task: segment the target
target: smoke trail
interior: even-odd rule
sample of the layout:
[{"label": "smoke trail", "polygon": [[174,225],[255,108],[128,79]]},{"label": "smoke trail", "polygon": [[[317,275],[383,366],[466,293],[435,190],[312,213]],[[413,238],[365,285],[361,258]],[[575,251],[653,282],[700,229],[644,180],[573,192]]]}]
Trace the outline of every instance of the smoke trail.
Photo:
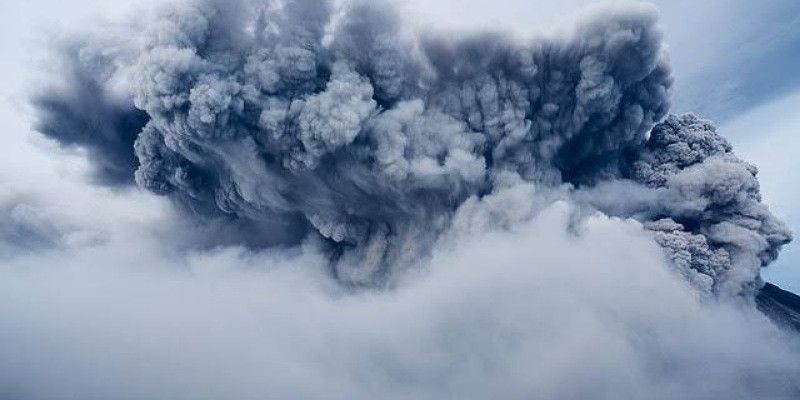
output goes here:
[{"label": "smoke trail", "polygon": [[[61,49],[69,72],[60,91],[43,91],[35,100],[41,132],[65,144],[86,147],[101,180],[116,184],[130,181],[171,199],[195,216],[247,227],[249,242],[263,246],[297,244],[312,235],[322,239],[335,277],[350,285],[381,285],[393,282],[401,273],[431,251],[432,244],[451,227],[457,209],[510,186],[533,184],[544,198],[568,198],[606,213],[642,220],[682,273],[704,291],[748,295],[760,285],[758,269],[774,259],[791,234],[761,203],[754,167],[737,159],[711,125],[693,116],[671,117],[657,125],[668,113],[671,78],[654,8],[639,4],[591,12],[570,34],[520,43],[499,35],[475,35],[459,38],[407,33],[392,10],[380,2],[355,2],[340,10],[324,1],[299,0],[284,2],[201,2],[174,8],[114,29],[116,33],[77,40]],[[73,101],[88,96],[92,103]]]}]

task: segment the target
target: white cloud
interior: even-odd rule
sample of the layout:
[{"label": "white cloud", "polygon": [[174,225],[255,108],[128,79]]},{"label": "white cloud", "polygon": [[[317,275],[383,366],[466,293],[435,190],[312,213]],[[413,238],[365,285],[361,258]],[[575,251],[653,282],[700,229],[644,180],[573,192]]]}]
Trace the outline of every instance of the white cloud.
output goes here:
[{"label": "white cloud", "polygon": [[67,251],[20,258],[0,271],[0,321],[12,321],[0,333],[0,394],[14,398],[56,399],[66,394],[83,398],[339,398],[346,399],[531,398],[742,398],[791,396],[800,373],[798,347],[757,313],[728,304],[705,303],[663,263],[659,248],[642,234],[639,224],[595,215],[578,224],[568,203],[557,202],[510,230],[478,234],[464,233],[438,247],[424,274],[390,291],[347,294],[327,277],[324,258],[310,246],[304,250],[252,253],[235,247],[170,256],[166,238],[138,235],[136,226],[110,232],[104,245],[72,248]]}]

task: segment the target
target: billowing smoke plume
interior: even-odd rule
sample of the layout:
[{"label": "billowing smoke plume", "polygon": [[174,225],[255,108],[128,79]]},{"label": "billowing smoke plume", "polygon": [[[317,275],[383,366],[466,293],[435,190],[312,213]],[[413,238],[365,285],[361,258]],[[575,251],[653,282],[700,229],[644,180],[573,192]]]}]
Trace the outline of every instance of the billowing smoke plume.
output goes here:
[{"label": "billowing smoke plume", "polygon": [[387,4],[355,0],[344,5],[317,0],[191,0],[183,4],[57,41],[49,81],[33,98],[38,131],[86,156],[95,185],[73,178],[60,169],[0,167],[0,399],[21,399],[451,399],[797,399],[800,395],[800,336],[773,323],[749,301],[761,283],[759,273],[791,236],[761,203],[755,167],[739,160],[710,123],[692,115],[668,116],[671,77],[654,9],[637,3],[591,11],[570,32],[521,42],[495,34],[449,35],[411,32]]},{"label": "billowing smoke plume", "polygon": [[626,164],[621,179],[603,182],[578,195],[610,214],[635,217],[645,222],[645,227],[655,232],[655,240],[666,249],[674,263],[689,280],[702,289],[723,291],[729,293],[749,292],[760,286],[759,269],[775,259],[781,246],[791,240],[791,235],[784,225],[772,215],[761,201],[756,167],[737,158],[726,140],[716,133],[713,125],[691,114],[679,117],[671,116],[654,128],[648,140]]},{"label": "billowing smoke plume", "polygon": [[[457,210],[520,185],[538,188],[527,202],[566,198],[607,214],[640,219],[685,276],[705,292],[748,293],[759,286],[759,268],[771,262],[791,236],[761,203],[755,168],[739,160],[710,124],[693,116],[667,117],[672,80],[653,8],[639,4],[592,13],[571,33],[521,43],[499,35],[476,35],[456,38],[407,32],[389,7],[373,2],[356,2],[340,9],[323,1],[297,0],[284,2],[204,2],[164,11],[99,37],[76,38],[61,46],[65,71],[58,89],[42,91],[36,98],[41,132],[63,143],[86,148],[100,181],[118,185],[130,182],[173,199],[193,216],[247,227],[247,242],[261,246],[297,244],[312,235],[322,241],[334,275],[344,284],[385,285],[429,251],[433,243],[452,227]],[[499,220],[525,206],[512,201],[493,218]]]}]

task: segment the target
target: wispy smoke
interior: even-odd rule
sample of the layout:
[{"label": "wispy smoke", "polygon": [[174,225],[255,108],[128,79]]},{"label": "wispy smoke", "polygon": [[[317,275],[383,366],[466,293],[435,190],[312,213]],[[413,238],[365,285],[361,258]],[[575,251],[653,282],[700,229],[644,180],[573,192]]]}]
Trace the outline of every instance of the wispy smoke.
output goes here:
[{"label": "wispy smoke", "polygon": [[[751,298],[762,283],[758,273],[792,237],[761,201],[755,167],[737,158],[711,123],[693,115],[668,116],[672,79],[654,8],[638,3],[592,10],[569,32],[522,42],[497,34],[449,35],[411,32],[386,3],[355,1],[339,7],[320,0],[270,1],[194,1],[57,42],[56,64],[63,71],[34,96],[38,131],[62,144],[85,149],[96,182],[112,187],[116,203],[136,185],[169,200],[175,209],[136,205],[60,222],[58,211],[39,209],[14,196],[0,197],[0,218],[14,222],[0,229],[0,321],[17,321],[14,330],[0,330],[0,397],[58,398],[61,393],[78,393],[90,398],[530,398],[533,392],[544,398],[791,398],[798,395],[800,345],[755,311]],[[33,303],[41,312],[32,317],[24,310]],[[51,346],[38,352],[39,340]]]}]

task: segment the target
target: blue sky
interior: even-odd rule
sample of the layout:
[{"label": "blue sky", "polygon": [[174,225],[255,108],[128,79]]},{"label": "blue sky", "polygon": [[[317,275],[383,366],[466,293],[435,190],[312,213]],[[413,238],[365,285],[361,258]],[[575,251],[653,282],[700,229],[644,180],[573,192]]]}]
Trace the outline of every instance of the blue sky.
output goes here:
[{"label": "blue sky", "polygon": [[[797,185],[799,180],[800,154],[800,72],[800,2],[793,0],[767,0],[758,2],[741,0],[675,1],[654,1],[660,10],[676,78],[673,112],[694,111],[718,123],[720,132],[730,140],[741,157],[759,166],[765,200],[774,212],[784,218],[795,232],[800,232],[800,190]],[[68,2],[49,0],[32,0],[24,2],[5,1],[0,4],[0,71],[8,78],[0,89],[3,103],[0,110],[4,131],[4,146],[0,150],[1,168],[7,174],[38,169],[56,169],[56,175],[81,170],[81,161],[73,156],[55,156],[40,149],[44,145],[27,135],[29,123],[24,104],[24,91],[33,76],[31,66],[43,38],[42,32],[61,26],[75,26],[98,16],[112,17],[134,7],[158,2],[154,0],[130,0],[110,2],[98,0],[79,0]],[[593,2],[582,0],[545,1],[541,0],[396,0],[422,26],[430,25],[440,29],[500,29],[524,35],[545,31],[572,17],[578,9]],[[778,261],[764,272],[766,279],[796,292],[800,292],[800,245],[793,243],[786,248]]]}]

